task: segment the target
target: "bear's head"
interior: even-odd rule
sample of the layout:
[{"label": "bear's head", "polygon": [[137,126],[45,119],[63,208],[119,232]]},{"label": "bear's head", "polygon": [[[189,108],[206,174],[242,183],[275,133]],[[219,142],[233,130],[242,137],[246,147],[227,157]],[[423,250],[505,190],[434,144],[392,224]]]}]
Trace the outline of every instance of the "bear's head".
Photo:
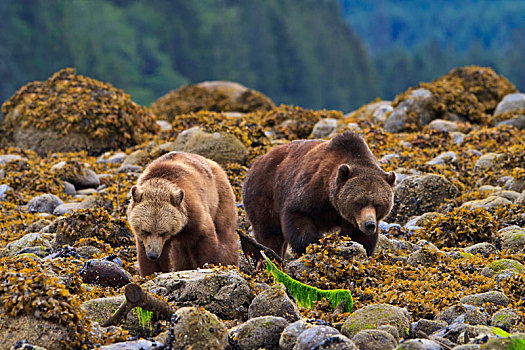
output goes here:
[{"label": "bear's head", "polygon": [[377,232],[378,222],[389,214],[393,204],[393,187],[395,183],[395,173],[391,172],[387,173],[381,170],[374,171],[373,169],[366,170],[355,168],[347,164],[343,164],[339,166],[336,177],[333,181],[332,201],[342,218],[359,228],[359,230],[367,235],[372,235]]},{"label": "bear's head", "polygon": [[184,204],[184,191],[178,188],[174,188],[174,185],[163,179],[152,179],[139,186],[133,186],[131,190],[132,197],[128,210],[128,220],[133,232],[137,239],[137,244],[143,243],[147,257],[151,260],[156,260],[161,256],[165,243],[177,235],[187,224],[187,216]]}]

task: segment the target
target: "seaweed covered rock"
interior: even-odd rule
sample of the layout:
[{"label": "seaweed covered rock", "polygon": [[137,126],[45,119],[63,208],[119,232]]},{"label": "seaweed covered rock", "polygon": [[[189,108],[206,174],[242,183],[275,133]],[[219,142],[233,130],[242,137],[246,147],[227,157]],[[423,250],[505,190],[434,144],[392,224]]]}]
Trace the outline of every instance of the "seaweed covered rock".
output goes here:
[{"label": "seaweed covered rock", "polygon": [[363,308],[356,311],[347,318],[342,326],[341,333],[352,339],[358,332],[365,329],[370,329],[382,325],[391,325],[397,328],[398,333],[402,338],[408,334],[410,327],[410,315],[406,309],[386,304],[374,304]]},{"label": "seaweed covered rock", "polygon": [[218,112],[241,112],[245,113],[259,111],[266,111],[276,107],[274,103],[265,95],[257,91],[248,88],[238,83],[226,81],[208,81],[197,84],[183,86],[176,90],[170,92],[156,101],[151,106],[152,112],[160,119],[171,121],[176,120],[180,115],[204,110]]},{"label": "seaweed covered rock", "polygon": [[118,149],[132,146],[143,142],[149,134],[155,134],[159,129],[152,114],[142,107],[132,102],[129,95],[109,84],[76,74],[75,69],[67,68],[59,71],[44,82],[35,81],[24,86],[2,105],[3,118],[0,125],[1,146],[13,146],[35,150],[40,153],[77,151],[86,150],[91,154],[97,154],[109,149]]},{"label": "seaweed covered rock", "polygon": [[288,322],[292,323],[300,319],[300,315],[296,305],[287,295],[285,287],[281,284],[277,284],[259,295],[251,302],[248,312],[248,317],[251,318],[268,315],[281,317],[285,318]]},{"label": "seaweed covered rock", "polygon": [[[406,131],[414,131],[427,124],[432,120],[438,119],[468,121],[472,123],[485,124],[491,124],[491,118],[487,115],[493,112],[504,96],[517,91],[513,84],[502,76],[496,74],[492,69],[478,66],[467,66],[453,69],[445,75],[429,83],[422,83],[397,96],[393,103],[394,110],[385,123],[391,126],[389,130],[393,132]],[[418,91],[427,91],[423,93],[415,93]]]},{"label": "seaweed covered rock", "polygon": [[261,348],[278,349],[280,337],[282,332],[289,324],[284,318],[272,316],[263,316],[251,319],[235,328],[230,331],[230,339],[232,339],[237,348],[244,349],[257,349]]}]

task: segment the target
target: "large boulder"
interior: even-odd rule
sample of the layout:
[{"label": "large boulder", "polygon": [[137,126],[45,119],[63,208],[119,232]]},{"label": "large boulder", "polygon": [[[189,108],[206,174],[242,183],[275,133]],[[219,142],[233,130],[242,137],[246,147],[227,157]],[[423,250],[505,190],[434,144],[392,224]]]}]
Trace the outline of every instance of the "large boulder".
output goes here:
[{"label": "large boulder", "polygon": [[408,335],[410,328],[410,315],[406,309],[386,304],[375,304],[367,306],[352,313],[345,321],[341,329],[341,333],[352,339],[359,331],[366,329],[371,329],[381,325],[392,325],[396,328],[400,337],[405,337]]},{"label": "large boulder", "polygon": [[286,288],[281,284],[277,284],[255,297],[249,307],[248,314],[249,318],[251,318],[268,315],[281,317],[285,318],[288,322],[292,323],[300,319],[300,314],[298,309],[294,302],[290,299],[286,293]]},{"label": "large boulder", "polygon": [[159,129],[152,114],[146,109],[132,102],[129,95],[107,83],[102,82],[76,74],[75,69],[67,68],[59,71],[44,82],[35,81],[24,86],[2,105],[3,116],[0,126],[0,146],[13,146],[21,148],[31,149],[41,154],[56,152],[66,152],[86,150],[91,154],[97,154],[110,149],[121,149],[141,143],[146,140],[146,135],[156,133]]},{"label": "large boulder", "polygon": [[224,349],[228,344],[228,331],[225,325],[212,313],[202,308],[190,307],[182,307],[175,312],[173,321],[171,327],[171,332],[173,336],[172,341],[172,345],[176,345],[176,348],[193,349]]},{"label": "large boulder", "polygon": [[230,339],[232,339],[236,347],[242,350],[257,350],[261,348],[272,349],[278,349],[280,337],[282,332],[289,324],[283,317],[263,316],[251,319],[235,328],[230,330]]}]

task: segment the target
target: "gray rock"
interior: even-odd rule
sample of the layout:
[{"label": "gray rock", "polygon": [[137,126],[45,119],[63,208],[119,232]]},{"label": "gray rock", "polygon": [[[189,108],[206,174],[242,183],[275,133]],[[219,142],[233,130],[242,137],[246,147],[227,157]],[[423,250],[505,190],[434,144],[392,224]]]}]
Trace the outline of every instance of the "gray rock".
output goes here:
[{"label": "gray rock", "polygon": [[503,349],[507,350],[512,349],[522,349],[525,342],[525,333],[517,333],[505,338],[494,338],[490,339],[487,343],[483,345],[483,350],[499,350]]},{"label": "gray rock", "polygon": [[525,115],[521,116],[503,121],[500,122],[496,124],[496,127],[505,126],[510,126],[515,127],[520,130],[521,130],[525,129]]},{"label": "gray rock", "polygon": [[294,302],[290,299],[286,293],[286,289],[283,285],[279,283],[266,290],[253,299],[253,300],[249,307],[248,313],[248,317],[251,318],[270,315],[271,316],[276,316],[285,318],[288,322],[292,323],[300,319],[300,314],[298,309]]},{"label": "gray rock", "polygon": [[463,142],[466,136],[464,133],[455,131],[456,132],[451,132],[451,134],[450,135],[454,144],[459,145]]},{"label": "gray rock", "polygon": [[81,202],[66,203],[58,206],[54,209],[53,214],[57,216],[66,215],[64,214],[72,213],[78,210],[85,209],[91,209],[96,208],[101,206],[100,202],[97,198],[93,196],[89,196]]},{"label": "gray rock", "polygon": [[367,329],[359,332],[352,338],[352,340],[360,350],[377,350],[394,349],[397,347],[398,343],[391,334],[385,331],[376,329]]},{"label": "gray rock", "polygon": [[11,187],[5,184],[1,184],[0,187],[0,201],[1,201],[5,200],[7,196],[7,192],[12,189],[11,188]]},{"label": "gray rock", "polygon": [[451,151],[447,152],[444,152],[439,155],[426,163],[428,165],[443,165],[447,164],[454,163],[456,162],[458,158],[456,153]]},{"label": "gray rock", "polygon": [[202,308],[190,307],[182,307],[175,312],[174,321],[171,326],[171,330],[173,335],[173,345],[186,349],[190,348],[199,349],[224,349],[228,344],[228,331],[224,324],[212,313]]},{"label": "gray rock", "polygon": [[397,328],[391,325],[382,325],[377,328],[379,330],[385,331],[393,336],[397,343],[399,343],[400,338],[398,333]]},{"label": "gray rock", "polygon": [[337,334],[327,338],[317,345],[312,349],[321,350],[359,350],[355,343],[345,336],[341,334]]},{"label": "gray rock", "polygon": [[60,171],[62,168],[67,167],[72,169],[72,171],[66,171],[65,173],[61,173],[60,178],[61,180],[66,181],[74,185],[77,190],[81,189],[90,188],[97,188],[100,184],[100,180],[97,175],[93,170],[87,168],[78,162],[72,161],[67,162],[63,161],[56,164],[51,169],[55,171]]},{"label": "gray rock", "polygon": [[510,251],[513,253],[518,253],[522,252],[525,248],[525,229],[521,228],[517,226],[513,226],[511,227],[505,228],[498,231],[497,235],[499,238],[499,242],[502,248]]},{"label": "gray rock", "polygon": [[434,341],[429,339],[422,339],[419,338],[415,339],[409,339],[405,341],[398,346],[396,350],[443,350],[442,346]]},{"label": "gray rock", "polygon": [[97,159],[96,163],[100,163],[117,164],[122,163],[128,156],[126,153],[122,152],[118,152],[112,155],[108,152],[107,152],[101,156]]},{"label": "gray rock", "polygon": [[515,273],[522,273],[525,271],[525,267],[519,261],[512,259],[501,259],[492,262],[481,271],[481,275],[488,277],[495,277],[495,275],[508,271],[511,271]]},{"label": "gray rock", "polygon": [[525,205],[525,191],[522,191],[519,197],[516,199],[515,204],[520,205]]},{"label": "gray rock", "polygon": [[506,112],[516,112],[521,109],[525,109],[525,93],[513,93],[505,96],[498,104],[494,112],[494,116],[496,116]]},{"label": "gray rock", "polygon": [[172,129],[172,125],[167,121],[163,120],[157,120],[156,122],[159,126],[161,130],[161,132],[170,131]]},{"label": "gray rock", "polygon": [[516,191],[508,190],[499,190],[494,192],[494,195],[504,198],[514,203],[519,197],[520,195],[520,193]]},{"label": "gray rock", "polygon": [[470,326],[464,322],[464,317],[460,316],[454,322],[444,329],[433,334],[429,338],[442,344],[441,339],[447,340],[454,344],[456,343],[459,335],[467,329]]},{"label": "gray rock", "polygon": [[480,293],[466,296],[460,299],[460,303],[473,305],[481,307],[486,303],[490,303],[494,305],[504,306],[508,305],[510,301],[508,297],[504,293],[497,291],[489,291],[491,292]]},{"label": "gray rock", "polygon": [[[348,123],[347,122],[345,131],[350,131],[360,135],[363,136],[364,136],[363,131],[359,125],[360,124],[354,123]],[[336,134],[332,135],[335,136],[335,135]]]},{"label": "gray rock", "polygon": [[488,210],[512,204],[512,202],[507,199],[504,198],[499,196],[490,196],[488,197],[483,199],[466,202],[462,204],[462,207],[465,207],[473,209],[474,208],[483,208]]},{"label": "gray rock", "polygon": [[274,349],[278,349],[280,336],[283,331],[289,324],[284,318],[271,316],[265,316],[261,317],[253,318],[235,328],[230,331],[230,339],[236,339],[236,345],[242,350],[257,350],[261,348]]},{"label": "gray rock", "polygon": [[400,158],[400,155],[398,154],[386,154],[377,161],[381,164],[389,164],[393,163],[398,159]]},{"label": "gray rock", "polygon": [[332,336],[340,334],[338,330],[332,327],[328,326],[314,326],[303,331],[298,337],[295,345],[293,349],[296,350],[306,350],[313,349],[324,341]]},{"label": "gray rock", "polygon": [[458,336],[456,342],[459,344],[467,344],[470,342],[474,342],[478,339],[487,339],[496,335],[493,329],[485,325],[470,325],[464,329]]},{"label": "gray rock", "polygon": [[391,239],[391,243],[392,242],[394,246],[396,251],[405,250],[411,252],[415,251],[419,249],[414,243],[408,241],[393,239]]},{"label": "gray rock", "polygon": [[497,249],[496,248],[493,244],[486,242],[481,242],[483,243],[478,243],[468,247],[467,247],[462,250],[466,253],[475,255],[478,254],[483,256],[484,257],[488,257],[492,254],[496,254],[497,253]]},{"label": "gray rock", "polygon": [[345,119],[349,117],[358,119],[363,120],[371,120],[375,123],[383,123],[386,119],[387,114],[393,111],[393,107],[391,105],[391,101],[379,101],[370,103],[344,116]]},{"label": "gray rock", "polygon": [[407,336],[410,328],[410,315],[406,309],[386,304],[373,304],[359,309],[350,315],[345,321],[341,329],[341,333],[350,338],[357,334],[361,330],[374,328],[383,325],[388,324],[396,327],[400,337],[403,337]]},{"label": "gray rock", "polygon": [[338,253],[343,258],[348,260],[349,259],[362,260],[367,258],[366,251],[362,245],[353,241],[345,241],[339,246]]},{"label": "gray rock", "polygon": [[396,245],[387,237],[385,235],[379,234],[378,240],[375,252],[376,255],[380,252],[394,252],[398,250]]},{"label": "gray rock", "polygon": [[391,133],[405,131],[405,125],[408,121],[409,115],[414,115],[418,117],[417,122],[421,125],[426,125],[432,120],[436,118],[431,106],[434,98],[431,92],[426,89],[415,89],[408,98],[395,107],[391,114],[387,118],[385,124],[385,130]]},{"label": "gray rock", "polygon": [[[117,297],[112,297],[92,299],[87,301],[82,304],[82,308],[86,311],[87,316],[91,318],[92,320],[101,324],[108,320],[121,305],[125,300],[125,296],[115,296]],[[138,316],[138,312],[135,310],[128,313],[126,320],[119,325],[124,329],[128,330],[133,334],[149,334],[149,328],[147,324],[142,325]]]},{"label": "gray rock", "polygon": [[2,155],[0,155],[0,166],[7,163],[15,161],[22,161],[27,162],[27,159],[22,157],[18,155],[6,154]]},{"label": "gray rock", "polygon": [[444,254],[437,249],[425,247],[414,252],[409,255],[406,263],[414,267],[423,266],[432,266],[439,263],[439,257]]},{"label": "gray rock", "polygon": [[31,344],[36,344],[48,350],[65,350],[71,348],[61,340],[69,339],[67,327],[60,325],[49,320],[37,318],[26,315],[20,315],[16,317],[7,316],[5,317],[0,317],[0,349],[10,349],[12,345],[18,341],[25,340]]},{"label": "gray rock", "polygon": [[480,349],[480,345],[478,344],[465,344],[463,345],[459,345],[455,346],[450,350],[478,350]]},{"label": "gray rock", "polygon": [[392,106],[390,101],[381,101],[377,103],[380,104],[373,112],[372,115],[372,121],[375,123],[382,123],[386,121],[387,115],[393,111],[394,110]]},{"label": "gray rock", "polygon": [[517,192],[521,192],[525,190],[525,181],[522,179],[511,178],[508,182],[505,183],[505,187],[508,191],[509,190]]},{"label": "gray rock", "polygon": [[172,151],[176,151],[177,147],[175,142],[166,142],[154,148],[153,153],[158,154],[163,154],[168,153]]},{"label": "gray rock", "polygon": [[459,125],[455,122],[441,119],[434,119],[436,120],[432,120],[428,125],[428,128],[432,130],[445,131],[450,132],[457,131]]},{"label": "gray rock", "polygon": [[441,320],[447,322],[449,325],[455,323],[464,323],[472,325],[487,325],[488,315],[484,312],[480,311],[477,307],[471,305],[463,304],[457,304],[444,310],[435,316],[434,320]]},{"label": "gray rock", "polygon": [[67,195],[73,196],[76,195],[76,190],[74,185],[67,181],[63,181],[63,185],[64,193]]},{"label": "gray rock", "polygon": [[17,240],[11,242],[6,245],[5,248],[0,251],[0,256],[9,256],[13,257],[19,252],[30,247],[43,247],[45,251],[45,249],[50,249],[52,237],[48,234],[36,233],[28,233],[23,236]]},{"label": "gray rock", "polygon": [[144,150],[136,150],[127,156],[123,161],[121,165],[121,167],[123,167],[129,165],[138,165],[144,161],[148,156],[147,152]]},{"label": "gray rock", "polygon": [[433,174],[428,175],[414,176],[406,178],[397,185],[395,189],[394,200],[394,204],[391,212],[385,220],[389,222],[405,223],[409,217],[420,215],[427,212],[435,211],[446,199],[455,198],[459,192],[456,186],[442,176]]},{"label": "gray rock", "polygon": [[252,299],[248,282],[234,269],[226,269],[218,272],[210,269],[200,269],[196,270],[182,271],[161,274],[144,284],[143,287],[150,292],[166,297],[169,302],[176,302],[180,306],[191,306],[204,307],[222,319],[245,319]]},{"label": "gray rock", "polygon": [[136,165],[132,165],[128,164],[126,165],[121,165],[117,170],[118,173],[137,174],[142,172],[142,166]]},{"label": "gray rock", "polygon": [[490,324],[495,327],[498,327],[504,330],[504,331],[511,332],[513,326],[517,324],[519,320],[519,314],[514,309],[510,308],[504,308],[494,313],[490,320]]},{"label": "gray rock", "polygon": [[297,341],[300,334],[309,328],[313,327],[313,325],[300,320],[291,324],[285,328],[280,337],[279,344],[280,348],[284,350],[292,350]]},{"label": "gray rock", "polygon": [[99,347],[98,350],[159,350],[165,348],[164,344],[154,341],[143,339],[137,339],[139,340],[134,340],[116,343]]},{"label": "gray rock", "polygon": [[312,133],[312,137],[317,139],[326,138],[333,136],[337,131],[338,123],[337,119],[331,118],[326,118],[317,122],[314,126]]},{"label": "gray rock", "polygon": [[28,342],[24,340],[21,345],[19,342],[15,343],[9,350],[48,350],[44,348],[43,347],[28,343]]},{"label": "gray rock", "polygon": [[502,157],[502,154],[494,153],[487,153],[479,158],[476,162],[474,166],[474,170],[479,172],[484,171],[493,167],[497,161],[498,159]]},{"label": "gray rock", "polygon": [[421,332],[428,336],[429,335],[440,330],[441,330],[447,326],[447,322],[446,322],[442,320],[434,320],[420,319],[419,321],[415,322],[412,326],[412,330],[415,334],[416,336]]},{"label": "gray rock", "polygon": [[39,196],[33,197],[27,204],[29,212],[34,213],[36,212],[41,213],[53,213],[54,209],[58,206],[65,203],[61,199],[54,195],[50,194],[44,194]]}]

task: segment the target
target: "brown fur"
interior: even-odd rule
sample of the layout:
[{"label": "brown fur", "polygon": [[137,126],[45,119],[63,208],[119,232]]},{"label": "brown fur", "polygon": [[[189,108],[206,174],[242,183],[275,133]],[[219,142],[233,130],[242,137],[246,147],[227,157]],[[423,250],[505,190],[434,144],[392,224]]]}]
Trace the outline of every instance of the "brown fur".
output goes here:
[{"label": "brown fur", "polygon": [[139,177],[137,185],[132,187],[132,196],[128,211],[128,220],[136,238],[137,256],[140,274],[144,276],[157,272],[165,272],[200,268],[206,263],[229,265],[239,265],[239,250],[236,231],[237,221],[235,198],[226,174],[217,163],[195,154],[180,152],[171,152],[152,162]]},{"label": "brown fur", "polygon": [[243,201],[247,216],[252,225],[256,240],[283,256],[289,243],[296,252],[304,253],[309,244],[318,242],[322,233],[336,227],[341,228],[341,232],[364,246],[369,256],[373,254],[378,238],[378,222],[388,214],[393,204],[393,194],[392,187],[395,181],[395,173],[385,173],[379,166],[375,158],[362,138],[352,133],[345,133],[329,141],[318,140],[298,141],[275,147],[269,152],[255,161],[248,172],[243,188]]}]

